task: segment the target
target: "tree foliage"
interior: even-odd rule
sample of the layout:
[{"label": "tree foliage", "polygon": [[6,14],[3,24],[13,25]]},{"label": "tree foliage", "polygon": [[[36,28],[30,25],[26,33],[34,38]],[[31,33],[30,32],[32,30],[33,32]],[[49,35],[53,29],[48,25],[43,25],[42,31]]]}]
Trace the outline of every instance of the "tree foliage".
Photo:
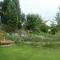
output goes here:
[{"label": "tree foliage", "polygon": [[[14,32],[18,28],[18,23],[20,21],[20,12],[19,11],[21,10],[18,8],[19,6],[17,7],[17,3],[15,3],[16,0],[8,0],[6,1],[6,0],[4,0],[4,4],[3,4],[3,12],[4,12],[3,19],[2,19],[2,23],[5,24],[6,29],[5,29],[7,32]],[[6,5],[4,6],[4,5]],[[18,0],[17,1],[18,1]],[[19,9],[19,10],[18,9]],[[18,12],[19,12],[19,13]],[[8,28],[8,29],[7,29]]]},{"label": "tree foliage", "polygon": [[26,19],[26,29],[31,30],[36,30],[37,29],[37,25],[38,23],[36,22],[40,20],[41,22],[41,18],[37,15],[32,14],[28,14],[26,17],[27,21]]},{"label": "tree foliage", "polygon": [[57,14],[56,15],[56,20],[57,24],[56,27],[59,32],[60,30],[60,7],[59,10]]}]

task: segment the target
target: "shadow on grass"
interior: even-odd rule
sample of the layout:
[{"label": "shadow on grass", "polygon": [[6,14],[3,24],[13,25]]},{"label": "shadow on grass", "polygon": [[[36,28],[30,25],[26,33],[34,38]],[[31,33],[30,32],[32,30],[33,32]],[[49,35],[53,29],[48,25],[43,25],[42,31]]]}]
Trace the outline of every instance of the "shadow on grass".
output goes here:
[{"label": "shadow on grass", "polygon": [[45,44],[47,45],[43,45],[42,47],[53,48],[60,48],[60,44]]}]

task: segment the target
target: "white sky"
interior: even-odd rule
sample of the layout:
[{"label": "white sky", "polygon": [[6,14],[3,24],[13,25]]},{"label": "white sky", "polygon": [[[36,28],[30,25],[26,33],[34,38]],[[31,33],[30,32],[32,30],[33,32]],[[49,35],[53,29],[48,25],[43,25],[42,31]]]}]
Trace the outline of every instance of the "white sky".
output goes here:
[{"label": "white sky", "polygon": [[33,13],[38,14],[42,16],[43,20],[44,19],[50,20],[53,19],[58,11],[58,7],[60,6],[60,0],[20,0],[20,3],[22,12],[26,13],[24,14]]},{"label": "white sky", "polygon": [[[60,0],[18,0],[20,1],[20,5],[22,6],[20,6],[23,13],[28,14],[29,13],[33,13],[41,15],[43,19],[50,20],[54,18],[59,9],[58,9],[60,5]],[[0,0],[1,1],[3,0]]]}]

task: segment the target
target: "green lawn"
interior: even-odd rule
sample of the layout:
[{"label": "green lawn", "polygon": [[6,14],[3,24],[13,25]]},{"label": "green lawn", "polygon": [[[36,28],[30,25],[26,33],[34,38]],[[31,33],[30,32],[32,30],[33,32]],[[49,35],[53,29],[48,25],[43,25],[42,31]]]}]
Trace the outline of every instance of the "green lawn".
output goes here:
[{"label": "green lawn", "polygon": [[45,47],[47,48],[43,47],[35,47],[31,46],[33,47],[25,45],[21,45],[17,46],[19,45],[15,45],[11,47],[0,47],[0,60],[60,60],[60,47],[58,48],[54,47],[56,48],[49,47],[51,48]]}]

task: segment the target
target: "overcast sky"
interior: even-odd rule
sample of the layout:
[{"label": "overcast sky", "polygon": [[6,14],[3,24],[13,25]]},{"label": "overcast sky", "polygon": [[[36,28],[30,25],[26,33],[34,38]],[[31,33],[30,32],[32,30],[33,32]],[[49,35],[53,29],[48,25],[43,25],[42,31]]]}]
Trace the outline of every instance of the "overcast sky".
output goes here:
[{"label": "overcast sky", "polygon": [[[31,13],[37,14],[41,15],[43,19],[50,20],[54,18],[59,9],[58,9],[60,5],[60,0],[19,0],[20,2],[21,7],[20,5],[21,9],[21,11],[26,14]],[[2,0],[0,0],[0,1],[1,1]]]},{"label": "overcast sky", "polygon": [[26,13],[24,14],[33,13],[38,14],[42,16],[43,20],[44,19],[50,20],[53,19],[58,11],[58,9],[60,5],[60,0],[20,0],[20,3],[22,12]]}]

